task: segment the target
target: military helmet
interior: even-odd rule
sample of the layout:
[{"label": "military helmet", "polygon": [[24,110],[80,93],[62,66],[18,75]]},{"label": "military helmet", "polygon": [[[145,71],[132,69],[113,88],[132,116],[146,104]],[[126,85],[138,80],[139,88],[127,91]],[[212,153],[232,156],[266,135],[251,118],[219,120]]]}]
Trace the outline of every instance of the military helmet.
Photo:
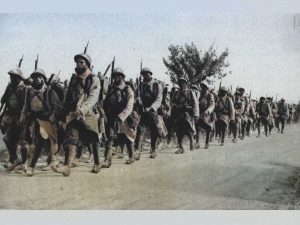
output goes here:
[{"label": "military helmet", "polygon": [[236,89],[240,92],[244,92],[246,90],[242,87],[239,87]]},{"label": "military helmet", "polygon": [[74,56],[74,60],[75,62],[80,58],[85,60],[89,68],[91,67],[91,58],[88,54],[84,53],[80,53],[82,54],[78,54]]},{"label": "military helmet", "polygon": [[283,98],[281,98],[281,101],[285,101],[285,99]]},{"label": "military helmet", "polygon": [[263,97],[260,97],[260,100],[265,100],[265,97],[261,96]]},{"label": "military helmet", "polygon": [[12,69],[7,73],[10,75],[15,75],[22,79],[23,81],[24,79],[23,74],[21,69],[19,68],[14,68],[16,69]]},{"label": "military helmet", "polygon": [[143,69],[142,67],[141,74],[146,73],[150,73],[151,76],[153,74],[150,68],[146,67],[144,67]]},{"label": "military helmet", "polygon": [[211,88],[209,83],[205,80],[199,84],[201,85],[199,86],[204,86],[208,88],[206,89],[210,89]]},{"label": "military helmet", "polygon": [[113,71],[113,76],[117,74],[121,74],[124,78],[125,76],[125,75],[122,69],[118,67],[119,68],[115,68]]},{"label": "military helmet", "polygon": [[174,84],[173,87],[175,89],[179,89],[179,88],[178,84]]},{"label": "military helmet", "polygon": [[220,87],[219,91],[223,91],[228,92],[227,88],[225,86],[221,86],[223,87]]},{"label": "military helmet", "polygon": [[194,85],[191,85],[191,89],[198,90],[199,90],[199,88],[196,84],[192,84]]},{"label": "military helmet", "polygon": [[46,82],[47,80],[47,78],[44,70],[39,68],[38,68],[30,75],[31,79],[33,75],[37,74],[41,75],[44,79]]},{"label": "military helmet", "polygon": [[267,97],[267,100],[272,100],[272,97]]},{"label": "military helmet", "polygon": [[241,96],[241,92],[237,90],[234,94],[237,95]]},{"label": "military helmet", "polygon": [[179,81],[183,81],[187,83],[187,79],[184,77],[179,77],[178,79],[178,83]]}]

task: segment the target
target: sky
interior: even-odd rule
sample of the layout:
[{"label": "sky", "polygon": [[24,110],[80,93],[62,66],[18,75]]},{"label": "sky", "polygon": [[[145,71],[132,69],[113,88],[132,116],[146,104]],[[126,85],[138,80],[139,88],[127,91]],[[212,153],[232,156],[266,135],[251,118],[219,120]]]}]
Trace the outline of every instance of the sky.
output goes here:
[{"label": "sky", "polygon": [[284,97],[289,102],[298,102],[300,98],[299,88],[300,84],[300,15],[296,16],[296,27],[294,27],[293,19],[296,14],[288,13],[206,13],[188,12],[160,13],[125,13],[53,14],[49,13],[33,14],[0,14],[0,72],[2,79],[0,86],[0,94],[2,94],[9,80],[8,71],[17,65],[20,58],[24,54],[22,69],[26,78],[33,72],[35,56],[39,53],[39,67],[45,70],[48,76],[61,70],[61,80],[68,79],[74,71],[75,64],[73,59],[75,54],[83,52],[85,45],[89,41],[88,53],[91,57],[95,72],[104,72],[108,64],[116,57],[116,66],[122,68],[128,78],[135,78],[139,72],[141,59],[144,65],[151,68],[156,78],[168,82],[169,78],[166,74],[167,70],[163,63],[162,58],[168,56],[168,48],[170,44],[180,45],[193,42],[202,50],[206,50],[213,42],[219,53],[228,47],[229,51],[228,60],[232,73],[222,80],[222,85],[235,87],[240,86],[244,87],[248,93],[251,91],[253,98],[267,95],[275,97],[278,93],[278,99]]}]

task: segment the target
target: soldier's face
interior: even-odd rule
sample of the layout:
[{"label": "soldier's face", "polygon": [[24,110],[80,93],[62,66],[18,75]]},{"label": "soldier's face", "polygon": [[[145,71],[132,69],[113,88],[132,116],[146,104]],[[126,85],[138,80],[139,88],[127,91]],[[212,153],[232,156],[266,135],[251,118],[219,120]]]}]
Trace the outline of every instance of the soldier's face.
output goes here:
[{"label": "soldier's face", "polygon": [[179,84],[180,89],[185,89],[187,87],[187,83],[184,81],[179,81],[178,86]]},{"label": "soldier's face", "polygon": [[123,78],[121,74],[115,74],[114,77],[114,84],[118,84],[117,85],[121,83],[122,79]]},{"label": "soldier's face", "polygon": [[77,58],[75,72],[78,74],[83,74],[85,72],[88,67],[85,60],[80,58],[78,60]]},{"label": "soldier's face", "polygon": [[18,76],[14,75],[11,75],[10,77],[11,83],[13,86],[17,86],[20,82],[21,80]]},{"label": "soldier's face", "polygon": [[143,78],[143,81],[146,82],[150,82],[152,78],[153,77],[149,74],[151,73],[144,73],[142,74]]},{"label": "soldier's face", "polygon": [[44,82],[45,82],[43,76],[42,76],[38,74],[32,76],[33,82],[33,84],[32,84],[35,88],[39,88],[43,86]]}]

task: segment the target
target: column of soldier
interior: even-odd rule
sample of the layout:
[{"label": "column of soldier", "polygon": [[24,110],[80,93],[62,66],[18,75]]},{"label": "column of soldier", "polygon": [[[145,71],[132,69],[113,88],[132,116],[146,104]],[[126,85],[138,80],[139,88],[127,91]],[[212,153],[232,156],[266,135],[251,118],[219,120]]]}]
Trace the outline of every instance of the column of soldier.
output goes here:
[{"label": "column of soldier", "polygon": [[[92,157],[95,164],[90,172],[98,173],[101,168],[108,168],[112,165],[113,148],[119,145],[122,150],[126,144],[128,155],[127,164],[131,164],[136,160],[140,159],[147,127],[150,131],[150,159],[156,158],[160,142],[166,137],[168,145],[176,138],[178,150],[174,153],[179,154],[184,153],[183,137],[187,136],[190,142],[189,150],[200,149],[200,135],[205,132],[205,149],[209,148],[209,143],[215,139],[223,146],[226,134],[233,137],[232,142],[236,143],[238,139],[243,140],[245,136],[250,136],[250,130],[257,129],[259,137],[263,126],[265,136],[271,135],[272,128],[277,127],[278,131],[283,133],[287,119],[293,122],[299,117],[299,108],[289,107],[282,98],[279,103],[273,102],[273,98],[261,97],[258,102],[246,94],[244,88],[237,88],[233,94],[224,86],[220,86],[217,94],[205,80],[199,86],[195,85],[189,86],[186,78],[180,77],[169,92],[164,83],[154,79],[151,69],[145,67],[141,69],[142,81],[137,79],[136,83],[130,82],[125,82],[125,74],[121,68],[113,68],[111,76],[111,84],[106,88],[106,78],[100,74],[94,75],[91,68],[91,59],[88,54],[82,53],[74,57],[76,65],[75,71],[68,84],[62,85],[57,75],[48,80],[44,71],[36,66],[35,71],[26,80],[23,76],[21,69],[21,60],[18,68],[9,71],[10,81],[1,100],[1,130],[9,155],[9,160],[4,166],[10,171],[23,170],[27,176],[33,176],[35,167],[43,149],[47,150],[48,157],[47,164],[54,172],[68,177],[72,167],[76,167],[86,148]],[[104,161],[100,160],[100,146],[104,147]],[[60,162],[58,158],[59,150],[64,154],[64,161]]]}]

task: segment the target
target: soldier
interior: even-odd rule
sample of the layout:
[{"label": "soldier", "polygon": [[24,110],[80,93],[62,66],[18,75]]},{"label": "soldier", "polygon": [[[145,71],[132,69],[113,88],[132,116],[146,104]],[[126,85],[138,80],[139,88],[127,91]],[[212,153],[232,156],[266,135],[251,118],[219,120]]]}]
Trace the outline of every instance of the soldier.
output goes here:
[{"label": "soldier", "polygon": [[277,117],[278,125],[278,132],[280,132],[280,129],[279,124],[281,124],[281,133],[283,133],[283,132],[287,118],[288,118],[288,107],[286,103],[285,104],[285,100],[286,99],[282,98],[278,105]]},{"label": "soldier", "polygon": [[264,126],[265,136],[268,137],[268,123],[271,113],[270,105],[267,103],[265,97],[260,97],[260,100],[256,107],[257,119],[258,137],[260,136],[260,128],[261,124]]},{"label": "soldier", "polygon": [[66,100],[64,104],[64,115],[66,123],[66,136],[65,143],[67,151],[66,158],[67,165],[57,168],[51,167],[54,171],[62,174],[65,176],[70,176],[70,169],[73,163],[76,153],[76,149],[80,140],[86,146],[92,143],[94,159],[94,168],[89,172],[97,173],[101,170],[98,150],[100,150],[98,130],[98,111],[94,108],[99,99],[100,89],[100,80],[91,71],[91,59],[89,55],[85,53],[75,55],[74,60],[76,63],[75,73],[71,78],[66,96]]},{"label": "soldier", "polygon": [[224,145],[225,133],[228,126],[233,124],[235,120],[235,112],[234,108],[233,103],[230,97],[227,96],[227,91],[226,87],[220,87],[218,95],[218,100],[217,98],[215,110],[217,118],[216,125],[216,130],[218,130],[220,134],[221,138],[221,146],[223,146]]},{"label": "soldier", "polygon": [[172,103],[171,115],[174,121],[176,133],[178,141],[179,149],[174,154],[180,154],[184,153],[183,142],[182,144],[184,135],[188,135],[190,142],[190,150],[193,151],[194,149],[194,143],[193,136],[196,132],[195,127],[195,123],[199,118],[199,103],[196,98],[193,92],[188,88],[186,79],[181,76],[178,80],[178,84],[180,88],[177,92],[175,92],[171,101]]},{"label": "soldier", "polygon": [[[174,140],[174,122],[172,117],[171,116],[171,109],[169,112],[169,116],[167,120],[166,126],[167,126],[168,133],[167,138],[167,144],[170,144],[172,140],[173,138]],[[178,90],[179,90],[179,86],[177,84],[173,84],[173,87],[171,88],[170,97],[169,96],[170,102],[170,110],[172,107],[172,103],[171,101],[173,97],[175,92]]]},{"label": "soldier", "polygon": [[270,106],[271,112],[269,121],[268,125],[269,129],[269,135],[271,135],[271,132],[275,125],[275,119],[277,112],[278,109],[276,104],[273,102],[273,98],[269,97],[267,97],[267,100]]},{"label": "soldier", "polygon": [[[112,150],[113,138],[115,138],[117,145],[121,145],[125,144],[127,148],[129,157],[125,164],[130,164],[134,162],[133,147],[133,143],[136,137],[137,126],[139,121],[135,119],[139,117],[137,113],[133,112],[134,100],[134,92],[132,88],[124,83],[125,75],[121,68],[114,69],[112,74],[113,82],[109,89],[106,97],[104,101],[104,109],[107,116],[106,136],[108,140],[105,147],[105,161],[102,165],[103,168],[108,168],[111,166],[112,154]],[[132,113],[136,113],[133,116]]]},{"label": "soldier", "polygon": [[[141,146],[142,142],[145,132],[146,127],[150,128],[151,142],[150,158],[155,158],[157,153],[156,152],[157,143],[159,136],[163,136],[163,132],[159,132],[164,128],[158,126],[158,122],[164,125],[163,121],[158,121],[159,118],[157,114],[158,110],[161,106],[163,97],[163,92],[161,84],[153,79],[153,74],[150,68],[145,67],[141,70],[141,74],[143,77],[143,81],[140,85],[139,90],[139,97],[141,100],[142,107],[141,114],[141,118],[137,135],[136,147],[138,151],[141,151]],[[139,156],[139,154],[136,155]]]},{"label": "soldier", "polygon": [[[35,119],[40,128],[40,135],[45,139],[50,139],[50,149],[51,147],[50,163],[51,167],[57,167],[58,163],[56,159],[56,154],[58,150],[57,126],[59,114],[62,109],[62,103],[59,99],[57,95],[53,90],[46,86],[47,79],[45,73],[42,69],[37,68],[31,75],[32,81],[33,79],[32,87],[27,90],[26,96],[25,109],[27,113],[26,118],[27,120],[31,118]],[[42,140],[39,140],[35,147],[32,160],[28,168],[27,172],[27,176],[33,176],[35,166],[40,154],[43,147]],[[37,132],[36,127],[31,129],[31,133]]]},{"label": "soldier", "polygon": [[255,121],[256,116],[255,113],[254,101],[251,100],[249,96],[248,109],[243,112],[246,114],[245,120],[246,119],[245,123],[242,126],[242,139],[244,139],[245,133],[246,130],[246,134],[249,138],[250,134],[250,129],[252,124],[253,125]]},{"label": "soldier", "polygon": [[205,81],[200,84],[201,88],[201,93],[199,101],[200,116],[197,124],[196,125],[196,129],[198,130],[196,138],[196,148],[200,148],[199,140],[199,136],[200,132],[199,133],[200,128],[204,129],[206,131],[205,148],[205,149],[209,149],[209,145],[210,133],[213,128],[215,120],[215,112],[214,114],[215,104],[214,95],[210,92],[209,91],[209,84]]},{"label": "soldier", "polygon": [[235,143],[236,143],[237,139],[237,134],[239,134],[240,139],[241,137],[241,128],[243,116],[245,109],[246,104],[244,99],[239,91],[236,91],[235,94],[234,101],[235,117],[235,121],[233,127],[232,126],[233,132],[233,137],[232,142]]},{"label": "soldier", "polygon": [[20,68],[16,68],[9,71],[10,78],[11,82],[9,83],[1,100],[1,105],[4,109],[1,117],[1,121],[0,125],[2,134],[4,135],[3,139],[5,143],[9,153],[9,161],[6,166],[9,171],[13,170],[20,162],[26,171],[27,149],[25,142],[21,147],[21,154],[22,158],[21,162],[18,160],[17,151],[18,146],[22,129],[22,127],[19,121],[24,102],[24,95],[25,87],[23,83],[24,78],[22,72]]}]

